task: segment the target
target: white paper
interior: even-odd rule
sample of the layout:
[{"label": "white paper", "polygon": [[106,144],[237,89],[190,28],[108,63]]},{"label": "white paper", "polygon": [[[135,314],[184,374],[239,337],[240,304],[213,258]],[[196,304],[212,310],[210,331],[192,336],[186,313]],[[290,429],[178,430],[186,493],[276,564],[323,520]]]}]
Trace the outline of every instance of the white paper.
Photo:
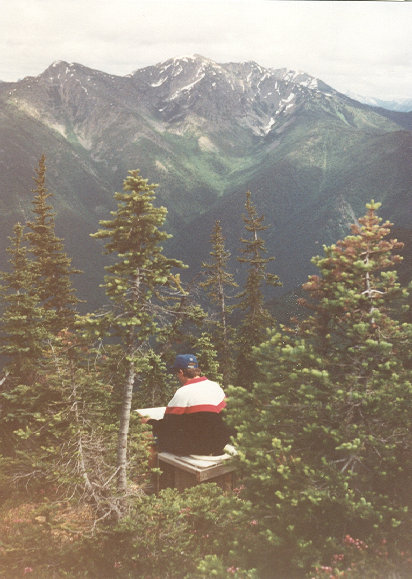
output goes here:
[{"label": "white paper", "polygon": [[167,407],[155,407],[151,408],[146,408],[134,410],[137,412],[141,415],[149,418],[158,420],[163,418],[166,408]]}]

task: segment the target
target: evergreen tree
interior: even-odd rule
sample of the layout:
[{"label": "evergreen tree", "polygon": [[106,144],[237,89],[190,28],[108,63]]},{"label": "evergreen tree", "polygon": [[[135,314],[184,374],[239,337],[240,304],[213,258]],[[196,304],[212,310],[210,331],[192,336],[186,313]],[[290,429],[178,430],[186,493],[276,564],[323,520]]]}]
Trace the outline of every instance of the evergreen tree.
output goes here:
[{"label": "evergreen tree", "polygon": [[[386,339],[396,345],[398,353],[408,357],[409,349],[404,332],[397,321],[392,318],[396,313],[399,299],[405,299],[408,290],[400,288],[396,270],[392,269],[400,263],[402,257],[394,252],[402,248],[403,244],[394,239],[387,239],[392,224],[388,222],[381,224],[381,220],[376,213],[381,205],[373,201],[367,205],[367,214],[352,226],[352,234],[330,247],[324,247],[325,255],[314,257],[312,261],[320,271],[322,275],[312,275],[303,287],[310,295],[312,300],[302,299],[301,303],[314,312],[306,321],[301,324],[300,333],[307,336],[314,342],[316,349],[328,356],[330,363],[336,363],[336,372],[354,375],[356,380],[362,379],[366,382],[376,363],[376,356],[384,357]],[[372,356],[371,343],[376,345],[377,350]],[[392,354],[389,349],[386,353],[386,357],[389,361]]]},{"label": "evergreen tree", "polygon": [[386,239],[390,232],[388,223],[382,225],[376,214],[378,204],[370,202],[365,215],[344,240],[324,249],[326,256],[313,258],[320,269],[320,275],[311,277],[305,288],[312,296],[311,306],[313,313],[302,325],[297,335],[272,331],[267,341],[254,351],[261,376],[251,392],[240,388],[232,392],[231,403],[238,426],[239,460],[244,476],[247,497],[252,501],[262,535],[261,572],[264,577],[303,576],[321,566],[334,576],[345,573],[361,576],[388,576],[393,569],[401,570],[406,562],[402,558],[410,540],[412,529],[409,512],[412,505],[409,491],[412,481],[412,420],[410,410],[412,399],[411,372],[409,368],[411,325],[398,322],[393,312],[394,304],[405,291],[400,288],[394,267],[400,260],[396,252],[400,247],[396,240]]},{"label": "evergreen tree", "polygon": [[215,224],[211,237],[212,250],[210,252],[211,258],[211,262],[204,262],[202,265],[206,273],[206,280],[199,285],[205,289],[212,302],[216,304],[218,308],[218,320],[214,339],[223,376],[223,384],[228,384],[233,371],[233,358],[231,348],[231,344],[230,329],[228,321],[228,317],[230,310],[227,304],[228,296],[226,288],[233,288],[237,286],[232,274],[227,271],[227,263],[230,257],[230,252],[225,249],[225,240],[222,230],[221,222],[218,220]]},{"label": "evergreen tree", "polygon": [[14,469],[13,480],[37,481],[40,486],[47,476],[45,472],[54,472],[51,456],[62,443],[61,435],[67,431],[68,425],[61,418],[63,409],[70,404],[65,391],[54,386],[49,361],[50,353],[57,349],[58,333],[65,327],[73,325],[75,316],[74,306],[78,301],[71,286],[70,275],[78,272],[70,267],[70,261],[63,252],[61,240],[56,237],[54,231],[54,213],[47,201],[49,197],[45,185],[45,159],[43,155],[36,171],[36,186],[33,207],[36,218],[26,224],[28,232],[18,223],[14,228],[14,237],[9,249],[11,270],[2,274],[2,289],[4,308],[2,319],[0,353],[6,357],[8,376],[2,383],[1,402],[2,446],[4,453],[13,457],[10,463]]},{"label": "evergreen tree", "polygon": [[167,210],[163,207],[155,207],[153,203],[155,196],[153,189],[137,170],[130,172],[124,183],[124,192],[114,194],[118,204],[117,210],[112,212],[113,219],[100,222],[101,229],[92,237],[107,240],[104,253],[115,256],[114,262],[106,267],[108,274],[105,279],[106,294],[112,302],[112,308],[99,323],[101,327],[105,325],[113,337],[119,340],[122,352],[122,359],[119,363],[119,376],[123,381],[123,391],[121,405],[117,455],[118,483],[119,492],[125,493],[127,486],[127,456],[130,415],[133,391],[140,373],[147,371],[148,361],[152,351],[151,345],[155,340],[162,322],[162,316],[167,316],[167,306],[182,294],[181,287],[176,276],[172,275],[172,269],[184,267],[180,261],[164,257],[161,244],[171,236],[160,229],[165,221]]},{"label": "evergreen tree", "polygon": [[268,226],[263,225],[264,215],[259,215],[251,197],[250,190],[246,195],[246,201],[245,205],[246,213],[243,217],[245,228],[250,237],[240,239],[243,245],[242,256],[237,258],[239,262],[246,264],[248,270],[244,288],[238,295],[239,301],[237,306],[243,313],[239,331],[238,341],[239,351],[237,362],[238,373],[237,380],[238,384],[246,387],[251,385],[256,375],[257,369],[252,353],[253,347],[259,345],[265,338],[267,328],[274,324],[273,317],[265,306],[264,286],[277,287],[281,285],[278,276],[267,272],[267,265],[275,259],[271,257],[266,257],[266,248],[264,240],[260,236],[260,232],[265,231]]},{"label": "evergreen tree", "polygon": [[55,235],[55,214],[52,207],[47,200],[52,196],[47,190],[45,183],[46,169],[45,156],[43,155],[36,170],[34,197],[32,202],[34,219],[27,222],[28,231],[27,237],[34,259],[32,264],[33,274],[36,284],[34,290],[38,295],[44,308],[53,314],[49,322],[51,331],[56,335],[61,329],[72,328],[75,318],[75,307],[80,301],[76,296],[71,280],[71,276],[80,272],[71,266],[71,259],[64,253],[62,240]]},{"label": "evergreen tree", "polygon": [[[44,369],[43,378],[53,395],[46,399],[41,412],[41,418],[47,422],[47,444],[43,444],[37,451],[37,466],[42,468],[46,482],[53,485],[59,485],[59,498],[71,497],[75,502],[87,504],[99,519],[121,514],[121,499],[117,494],[115,481],[116,445],[112,396],[113,386],[105,381],[102,366],[88,342],[78,334],[63,329],[47,353],[47,364]],[[142,431],[137,428],[132,439],[132,464],[134,481],[143,481],[147,476],[144,461],[146,454]]]},{"label": "evergreen tree", "polygon": [[35,411],[39,394],[33,387],[36,378],[44,362],[44,351],[47,346],[47,341],[51,338],[47,329],[48,314],[39,303],[39,298],[32,290],[33,278],[24,241],[24,227],[18,223],[14,227],[14,235],[10,238],[9,255],[10,271],[0,273],[1,284],[0,291],[3,304],[3,311],[1,316],[0,353],[4,357],[6,364],[6,376],[2,381],[0,397],[2,453],[9,454],[14,451],[15,441],[14,433],[17,429],[27,427],[28,417]]}]

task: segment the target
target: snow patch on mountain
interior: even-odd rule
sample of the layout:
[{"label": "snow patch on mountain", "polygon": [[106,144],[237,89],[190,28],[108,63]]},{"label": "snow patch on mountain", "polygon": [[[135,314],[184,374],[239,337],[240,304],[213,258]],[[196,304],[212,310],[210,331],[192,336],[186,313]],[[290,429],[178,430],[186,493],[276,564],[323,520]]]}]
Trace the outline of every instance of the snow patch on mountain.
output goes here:
[{"label": "snow patch on mountain", "polygon": [[156,88],[160,86],[166,82],[168,80],[167,77],[166,78],[162,78],[158,81],[150,84],[151,87]]},{"label": "snow patch on mountain", "polygon": [[263,134],[267,135],[272,129],[273,127],[276,123],[275,119],[272,117],[271,116],[269,123],[264,127],[263,128]]},{"label": "snow patch on mountain", "polygon": [[178,98],[180,94],[184,92],[189,91],[205,77],[204,73],[203,75],[198,78],[191,83],[177,90],[170,98],[170,100],[174,100]]}]

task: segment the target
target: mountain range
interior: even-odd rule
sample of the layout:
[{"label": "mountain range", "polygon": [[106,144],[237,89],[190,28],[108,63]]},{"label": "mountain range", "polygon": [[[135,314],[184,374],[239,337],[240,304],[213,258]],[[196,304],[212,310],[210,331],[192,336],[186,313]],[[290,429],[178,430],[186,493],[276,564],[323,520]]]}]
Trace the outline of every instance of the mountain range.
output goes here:
[{"label": "mountain range", "polygon": [[192,278],[209,255],[209,239],[215,220],[220,218],[235,271],[240,248],[246,190],[250,190],[258,212],[265,214],[267,254],[276,257],[273,268],[283,282],[279,295],[294,291],[312,270],[310,258],[322,251],[322,243],[330,244],[348,234],[350,224],[364,214],[365,203],[372,199],[382,202],[381,216],[394,222],[396,235],[407,242],[402,276],[407,279],[411,271],[410,252],[412,205],[412,112],[392,110],[360,102],[341,93],[309,74],[283,69],[265,68],[254,62],[220,64],[197,54],[142,68],[127,76],[115,76],[74,63],[55,62],[40,75],[0,85],[0,268],[5,268],[7,240],[14,222],[29,215],[34,171],[43,152],[46,156],[46,181],[57,213],[56,226],[75,265],[84,271],[78,290],[93,308],[104,299],[98,287],[102,280],[104,260],[101,245],[89,237],[114,208],[113,192],[120,190],[129,170],[138,168],[149,182],[158,183],[157,199],[168,208],[167,230],[173,234],[166,253],[189,264]]}]

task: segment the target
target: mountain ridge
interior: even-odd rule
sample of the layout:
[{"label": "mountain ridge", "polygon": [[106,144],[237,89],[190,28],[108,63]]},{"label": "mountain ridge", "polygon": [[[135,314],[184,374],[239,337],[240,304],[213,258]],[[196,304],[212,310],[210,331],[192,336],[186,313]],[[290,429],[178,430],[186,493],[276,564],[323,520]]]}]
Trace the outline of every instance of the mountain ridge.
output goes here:
[{"label": "mountain ridge", "polygon": [[[229,249],[237,254],[245,191],[250,189],[259,211],[264,212],[270,227],[267,233],[268,251],[277,257],[274,266],[284,282],[283,293],[302,283],[310,269],[310,258],[326,242],[330,244],[349,231],[350,221],[364,213],[364,204],[372,198],[383,202],[383,217],[394,220],[398,226],[410,230],[412,169],[410,161],[412,114],[385,110],[358,102],[306,73],[284,69],[268,69],[253,61],[220,64],[199,55],[169,59],[124,76],[112,75],[77,64],[58,60],[36,77],[27,77],[16,83],[0,83],[0,135],[3,148],[0,157],[0,221],[6,222],[28,211],[33,171],[42,152],[46,154],[48,188],[54,192],[58,226],[63,233],[76,265],[87,271],[83,291],[90,294],[104,262],[98,255],[101,247],[88,237],[113,207],[113,192],[120,189],[128,170],[137,168],[152,182],[159,183],[158,198],[169,210],[167,226],[174,236],[169,247],[195,271],[208,256],[210,231],[216,218],[224,223]],[[0,248],[3,256],[7,236],[0,234]]]}]

